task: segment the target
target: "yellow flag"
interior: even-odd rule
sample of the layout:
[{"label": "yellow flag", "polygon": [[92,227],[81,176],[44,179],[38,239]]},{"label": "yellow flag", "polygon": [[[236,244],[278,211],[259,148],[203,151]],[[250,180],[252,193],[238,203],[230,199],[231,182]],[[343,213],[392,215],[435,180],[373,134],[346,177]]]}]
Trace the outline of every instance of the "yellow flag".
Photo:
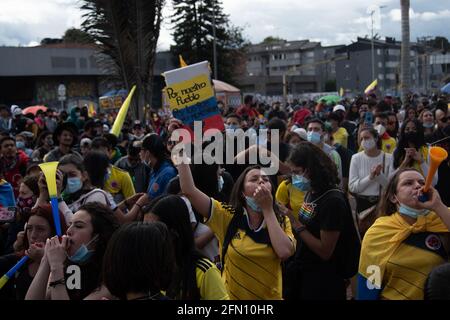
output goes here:
[{"label": "yellow flag", "polygon": [[343,97],[344,95],[344,90],[341,86],[340,91],[340,96]]},{"label": "yellow flag", "polygon": [[186,67],[188,66],[186,62],[184,60],[181,54],[179,55],[180,67]]},{"label": "yellow flag", "polygon": [[118,137],[120,133],[125,119],[128,111],[131,100],[136,88],[136,85],[134,85],[131,90],[126,99],[122,105],[117,116],[112,128],[110,132],[111,133]]},{"label": "yellow flag", "polygon": [[378,82],[376,78],[365,90],[364,92],[365,94],[369,94],[376,89],[376,88],[378,84]]},{"label": "yellow flag", "polygon": [[88,113],[89,117],[92,117],[96,115],[96,113],[93,103],[89,103],[89,108]]}]

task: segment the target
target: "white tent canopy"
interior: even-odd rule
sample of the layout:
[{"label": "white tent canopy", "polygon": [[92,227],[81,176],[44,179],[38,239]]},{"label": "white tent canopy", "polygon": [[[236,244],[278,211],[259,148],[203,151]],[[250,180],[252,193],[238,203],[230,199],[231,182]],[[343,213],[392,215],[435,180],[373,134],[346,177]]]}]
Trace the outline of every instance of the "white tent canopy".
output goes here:
[{"label": "white tent canopy", "polygon": [[240,89],[237,88],[229,84],[222,81],[213,79],[213,81],[214,87],[216,92],[233,92],[240,93]]}]

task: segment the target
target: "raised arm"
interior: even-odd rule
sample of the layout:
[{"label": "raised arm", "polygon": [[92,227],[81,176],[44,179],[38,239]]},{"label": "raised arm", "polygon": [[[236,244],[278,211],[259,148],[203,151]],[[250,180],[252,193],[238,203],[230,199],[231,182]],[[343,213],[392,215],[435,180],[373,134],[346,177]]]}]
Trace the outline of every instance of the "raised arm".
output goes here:
[{"label": "raised arm", "polygon": [[50,272],[50,266],[47,259],[45,252],[41,260],[39,268],[25,296],[25,300],[46,300],[46,293]]},{"label": "raised arm", "polygon": [[189,164],[185,163],[181,163],[181,159],[174,159],[173,163],[174,162],[178,169],[180,185],[182,193],[187,197],[195,209],[205,218],[209,218],[210,212],[211,201],[209,196],[205,194],[196,187],[194,183]]}]

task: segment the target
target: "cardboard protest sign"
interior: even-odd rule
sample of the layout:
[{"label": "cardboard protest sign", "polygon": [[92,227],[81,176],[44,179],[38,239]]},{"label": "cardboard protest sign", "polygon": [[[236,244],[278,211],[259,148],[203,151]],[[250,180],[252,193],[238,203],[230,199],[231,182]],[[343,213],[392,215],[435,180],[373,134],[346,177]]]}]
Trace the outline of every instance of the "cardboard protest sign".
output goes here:
[{"label": "cardboard protest sign", "polygon": [[224,126],[220,115],[220,111],[217,106],[217,102],[211,80],[208,61],[198,63],[163,73],[167,85],[165,92],[171,110],[174,117],[182,121],[184,125],[191,125],[196,121],[203,121],[203,129],[206,130],[212,128],[223,130]]}]

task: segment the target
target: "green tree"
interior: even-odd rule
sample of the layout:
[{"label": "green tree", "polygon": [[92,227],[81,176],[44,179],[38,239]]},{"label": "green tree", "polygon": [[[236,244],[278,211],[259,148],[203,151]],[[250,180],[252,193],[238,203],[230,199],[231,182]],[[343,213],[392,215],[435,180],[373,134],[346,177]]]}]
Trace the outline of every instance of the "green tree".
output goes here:
[{"label": "green tree", "polygon": [[281,41],[285,41],[286,40],[278,37],[270,36],[269,36],[267,37],[263,40],[263,43],[272,43]]},{"label": "green tree", "polygon": [[66,43],[71,43],[90,44],[95,43],[92,37],[86,32],[80,29],[75,28],[71,28],[66,30],[62,38],[63,42]]},{"label": "green tree", "polygon": [[141,120],[143,116],[143,107],[152,100],[153,68],[162,19],[162,10],[166,0],[83,0],[81,9],[87,11],[83,16],[82,30],[88,33],[98,45],[102,56],[107,58],[99,61],[109,74],[115,73],[129,91],[135,83],[137,88],[135,95],[135,116]]},{"label": "green tree", "polygon": [[208,60],[211,64],[212,69],[214,66],[213,61],[214,25],[216,36],[217,68],[218,78],[225,81],[233,81],[233,75],[235,72],[236,62],[240,59],[243,49],[247,43],[242,34],[242,29],[231,25],[227,15],[223,13],[222,4],[220,0],[173,0],[174,13],[171,20],[174,25],[173,34],[173,38],[175,45],[171,47],[171,52],[178,57],[181,53],[186,63],[190,64]]},{"label": "green tree", "polygon": [[450,49],[450,44],[447,38],[439,36],[436,36],[435,38],[428,41],[427,40],[427,45],[437,49],[441,49],[445,52],[449,51]]}]

